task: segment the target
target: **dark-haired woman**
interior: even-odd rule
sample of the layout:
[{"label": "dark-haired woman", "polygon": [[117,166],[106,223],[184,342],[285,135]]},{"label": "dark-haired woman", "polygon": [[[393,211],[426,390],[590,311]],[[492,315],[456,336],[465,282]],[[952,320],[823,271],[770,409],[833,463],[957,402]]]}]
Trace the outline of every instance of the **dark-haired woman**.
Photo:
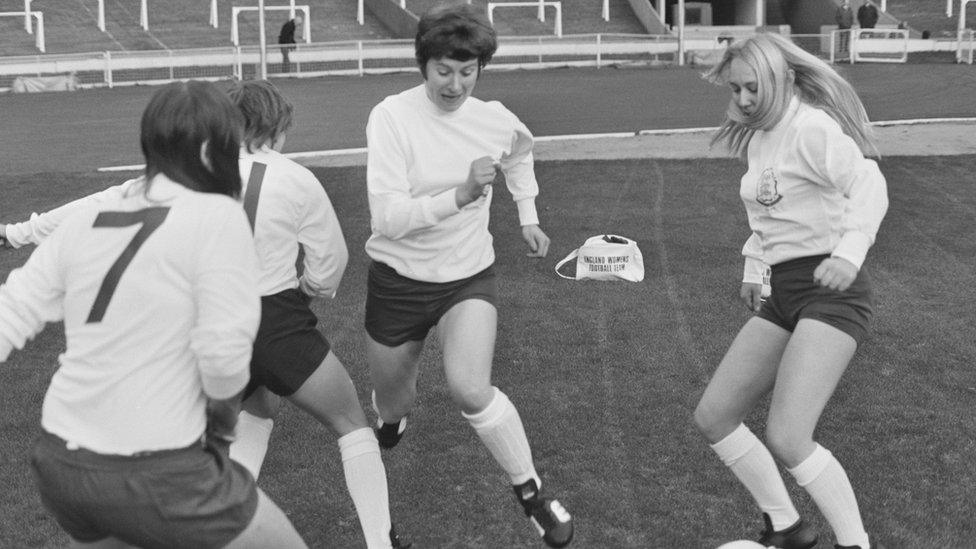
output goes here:
[{"label": "dark-haired woman", "polygon": [[465,3],[434,8],[420,19],[415,45],[422,84],[385,99],[372,110],[367,127],[368,151],[367,181],[372,233],[365,247],[370,259],[366,307],[367,357],[374,386],[374,405],[379,416],[377,431],[381,446],[392,448],[404,433],[406,418],[415,403],[420,354],[429,331],[435,328],[451,398],[513,484],[516,497],[547,543],[557,548],[570,543],[574,530],[570,515],[557,500],[544,496],[520,416],[509,398],[490,381],[497,326],[497,297],[492,238],[487,227],[495,177],[501,171],[518,210],[522,233],[532,257],[546,257],[550,240],[539,226],[535,203],[538,192],[532,157],[533,137],[524,124],[501,104],[471,97],[480,75],[497,48],[496,34],[482,11]]},{"label": "dark-haired woman", "polygon": [[255,251],[247,221],[236,199],[242,190],[237,158],[243,123],[236,107],[212,83],[192,82],[170,84],[154,94],[142,117],[141,143],[146,162],[145,176],[125,192],[66,218],[0,289],[0,360],[42,330],[47,321],[63,320],[67,344],[44,400],[41,422],[43,430],[31,460],[42,502],[72,539],[73,547],[305,547],[303,542],[281,510],[259,490],[245,469],[229,459],[226,447],[234,432],[260,313]]},{"label": "dark-haired woman", "polygon": [[[229,455],[258,479],[267,450],[280,397],[289,399],[335,433],[339,447],[346,484],[360,520],[368,549],[410,547],[399,539],[391,524],[386,475],[377,440],[368,422],[351,379],[326,338],[316,327],[317,319],[310,307],[311,298],[331,298],[335,295],[347,263],[348,253],[341,227],[326,192],[313,173],[280,153],[293,120],[293,107],[271,82],[257,80],[231,83],[226,92],[245,119],[239,165],[242,178],[244,209],[252,226],[259,267],[258,288],[261,295],[261,318],[251,359],[251,376]],[[71,214],[129,194],[145,180],[140,177],[40,214],[23,223],[1,225],[13,246],[41,243]],[[301,273],[295,268],[300,246],[304,250]]]}]

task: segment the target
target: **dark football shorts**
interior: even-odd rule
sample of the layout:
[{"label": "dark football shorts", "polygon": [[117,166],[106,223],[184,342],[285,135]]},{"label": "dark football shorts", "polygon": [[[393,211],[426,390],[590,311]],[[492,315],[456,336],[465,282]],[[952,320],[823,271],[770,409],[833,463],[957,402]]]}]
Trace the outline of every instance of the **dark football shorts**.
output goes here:
[{"label": "dark football shorts", "polygon": [[260,385],[281,396],[289,396],[299,389],[323,362],[330,350],[330,344],[323,334],[316,329],[318,319],[308,306],[309,298],[297,288],[261,297],[261,319],[254,345],[250,369],[251,377],[245,393],[246,398]]},{"label": "dark football shorts", "polygon": [[789,260],[772,267],[771,281],[772,295],[765,300],[757,316],[774,323],[791,332],[802,317],[818,320],[836,328],[851,336],[859,345],[866,336],[873,313],[871,281],[864,267],[860,270],[855,280],[848,289],[842,292],[820,286],[813,279],[814,270],[829,255],[820,255]]},{"label": "dark football shorts", "polygon": [[481,299],[495,306],[497,299],[496,276],[492,265],[469,278],[443,283],[435,283],[418,281],[402,276],[391,267],[383,263],[373,261],[369,267],[365,319],[365,329],[372,339],[386,346],[395,347],[407,342],[424,340],[430,330],[451,307],[467,299]]},{"label": "dark football shorts", "polygon": [[105,455],[83,449],[68,450],[65,440],[44,431],[32,450],[31,464],[43,504],[72,538],[83,543],[91,543],[111,537],[148,549],[223,547],[239,535],[251,522],[256,512],[258,497],[255,481],[245,468],[229,459],[226,448],[206,447],[200,442],[183,449],[157,451],[131,456]]}]

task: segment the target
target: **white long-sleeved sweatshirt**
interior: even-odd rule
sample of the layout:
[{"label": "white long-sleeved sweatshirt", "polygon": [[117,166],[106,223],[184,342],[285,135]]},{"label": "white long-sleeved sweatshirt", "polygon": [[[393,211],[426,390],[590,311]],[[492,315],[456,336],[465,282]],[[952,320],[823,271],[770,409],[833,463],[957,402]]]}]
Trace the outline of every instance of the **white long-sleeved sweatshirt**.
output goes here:
[{"label": "white long-sleeved sweatshirt", "polygon": [[745,206],[752,234],[741,251],[745,257],[743,282],[761,283],[764,267],[800,257],[826,254],[845,259],[860,268],[870,247],[873,243],[888,206],[886,181],[876,162],[865,157],[857,145],[826,112],[806,104],[794,97],[781,121],[772,130],[756,132],[748,146],[748,170],[741,179],[740,196]]},{"label": "white long-sleeved sweatshirt", "polygon": [[194,192],[160,175],[155,177],[148,200],[138,182],[126,194],[71,213],[37,248],[23,267],[12,271],[0,291],[0,361],[43,329],[46,322],[64,320],[66,346],[44,399],[41,418],[43,428],[77,446],[105,454],[130,455],[137,452],[186,447],[202,436],[206,423],[206,398],[227,399],[242,391],[249,378],[249,364],[260,313],[255,252],[247,221],[239,204],[226,196]]},{"label": "white long-sleeved sweatshirt", "polygon": [[471,162],[487,155],[500,162],[507,186],[517,205],[520,225],[539,224],[534,200],[538,193],[532,152],[533,138],[526,126],[498,101],[486,102],[470,96],[455,112],[442,111],[427,97],[425,86],[421,85],[385,99],[372,110],[367,125],[368,158],[367,163],[367,181],[372,233],[366,244],[366,252],[372,259],[387,264],[405,277],[426,282],[446,282],[469,277],[494,263],[492,237],[488,230],[490,205],[493,192],[460,209],[456,206],[454,189],[467,181]]},{"label": "white long-sleeved sweatshirt", "polygon": [[[283,290],[299,287],[308,295],[319,297],[334,297],[348,261],[348,251],[340,225],[330,200],[321,184],[309,170],[266,146],[252,154],[242,147],[239,163],[245,195],[254,162],[265,164],[257,206],[257,225],[253,232],[260,265],[259,289],[262,295],[272,295]],[[142,184],[145,178],[139,177],[81,198],[40,214],[33,213],[28,221],[6,225],[7,240],[15,247],[40,243],[52,233],[64,219],[76,212],[122,198],[132,193],[134,187]],[[301,277],[296,273],[297,244],[301,244],[305,252]]]}]

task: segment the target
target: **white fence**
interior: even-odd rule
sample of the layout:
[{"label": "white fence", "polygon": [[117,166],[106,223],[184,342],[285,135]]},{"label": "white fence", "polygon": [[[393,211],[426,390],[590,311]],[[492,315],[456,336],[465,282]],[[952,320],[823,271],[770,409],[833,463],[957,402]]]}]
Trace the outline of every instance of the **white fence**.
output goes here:
[{"label": "white fence", "polygon": [[860,62],[907,63],[910,42],[908,30],[893,28],[869,29],[833,30],[830,35],[829,49],[831,62],[847,61],[851,63]]},{"label": "white fence", "polygon": [[976,34],[973,29],[964,29],[957,32],[957,44],[956,59],[957,63],[963,63],[974,64],[974,48],[976,48],[976,39],[973,38]]},{"label": "white fence", "polygon": [[[258,74],[261,60],[260,46],[176,50],[155,50],[135,52],[100,52],[77,54],[0,57],[0,89],[9,88],[16,77],[73,74],[83,88],[151,83],[194,78],[206,79],[253,78]],[[568,66],[600,66],[623,63],[676,63],[677,39],[668,36],[597,34],[535,37],[503,37],[491,64],[492,68]],[[417,70],[413,40],[377,40],[298,44],[289,52],[291,76],[318,76],[330,74],[358,75]],[[282,75],[286,69],[278,46],[268,46],[266,60],[269,75]]]},{"label": "white fence", "polygon": [[[164,50],[0,57],[0,90],[10,89],[15,78],[72,74],[83,88],[164,82],[180,79],[204,79],[253,78],[260,74],[261,53],[258,45],[220,48]],[[490,69],[637,64],[678,64],[679,46],[676,37],[667,35],[589,34],[581,35],[518,37],[501,37],[499,48],[492,61]],[[280,76],[290,69],[290,76],[353,75],[416,70],[413,40],[376,40],[296,44],[290,54],[290,65],[282,64],[282,55],[278,46],[268,46],[266,57],[268,75]],[[895,39],[854,39],[851,44],[857,51],[855,60],[868,60],[869,51],[879,50],[886,56],[901,61],[907,51],[933,51],[929,40],[905,40],[899,32]],[[701,36],[685,39],[686,62],[706,64],[715,60],[724,48],[723,38]],[[819,56],[833,60],[837,46],[828,35],[791,35],[792,39],[803,48]],[[960,52],[961,61],[972,61],[973,39],[971,33],[961,33],[958,40],[937,44],[946,50]]]}]

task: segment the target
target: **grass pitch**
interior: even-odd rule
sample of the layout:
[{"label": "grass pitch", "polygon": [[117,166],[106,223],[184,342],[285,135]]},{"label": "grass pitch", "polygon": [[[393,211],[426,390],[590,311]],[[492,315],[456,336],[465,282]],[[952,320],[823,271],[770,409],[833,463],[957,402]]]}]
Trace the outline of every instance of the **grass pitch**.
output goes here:
[{"label": "grass pitch", "polygon": [[[693,428],[690,413],[730,341],[749,314],[737,299],[741,262],[739,251],[748,231],[736,187],[744,167],[733,160],[672,160],[539,162],[541,221],[554,243],[546,260],[527,259],[508,192],[497,188],[492,222],[501,294],[494,380],[514,401],[524,421],[544,483],[576,516],[576,548],[708,548],[736,538],[753,538],[762,525],[750,499]],[[867,527],[893,548],[967,547],[976,534],[972,505],[976,476],[974,343],[976,266],[974,157],[885,158],[891,207],[866,264],[875,281],[877,304],[873,333],[856,356],[822,419],[817,438],[843,462],[858,494]],[[384,456],[389,475],[394,519],[401,533],[419,548],[542,547],[516,505],[506,480],[448,398],[433,340],[423,358],[419,400],[403,442]],[[53,547],[67,540],[41,505],[30,478],[27,453],[39,430],[40,403],[64,341],[60,326],[53,325],[0,368],[4,391],[0,428],[0,547]],[[362,547],[358,523],[344,485],[335,436],[290,405],[282,407],[260,484],[281,505],[313,548]],[[316,304],[323,329],[355,380],[364,406],[368,406],[369,383],[363,357],[362,320],[367,259],[361,248],[369,232],[364,168],[315,169],[335,204],[352,256],[337,300]],[[637,240],[642,250],[648,275],[643,283],[574,282],[557,278],[552,266],[588,236],[614,232]],[[1,220],[12,221],[121,181],[119,175],[38,175],[0,178],[5,192]],[[820,529],[823,547],[833,542],[830,531],[805,494],[786,478],[801,513]],[[30,250],[0,252],[0,276],[24,262]],[[765,410],[758,410],[748,423],[760,433]]]}]

